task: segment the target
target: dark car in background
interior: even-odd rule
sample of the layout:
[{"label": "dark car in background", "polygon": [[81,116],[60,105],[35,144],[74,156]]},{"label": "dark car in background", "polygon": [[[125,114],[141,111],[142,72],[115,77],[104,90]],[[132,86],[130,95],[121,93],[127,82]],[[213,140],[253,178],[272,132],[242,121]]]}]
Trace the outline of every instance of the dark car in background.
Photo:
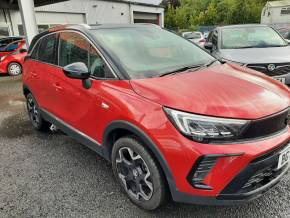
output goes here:
[{"label": "dark car in background", "polygon": [[290,40],[290,27],[289,29],[283,28],[284,29],[280,29],[278,30],[285,39]]},{"label": "dark car in background", "polygon": [[235,25],[219,27],[216,28],[210,33],[205,46],[216,58],[228,62],[232,62],[261,72],[285,84],[290,85],[290,49],[289,42],[284,39],[275,29],[266,25],[252,24],[247,25]]}]

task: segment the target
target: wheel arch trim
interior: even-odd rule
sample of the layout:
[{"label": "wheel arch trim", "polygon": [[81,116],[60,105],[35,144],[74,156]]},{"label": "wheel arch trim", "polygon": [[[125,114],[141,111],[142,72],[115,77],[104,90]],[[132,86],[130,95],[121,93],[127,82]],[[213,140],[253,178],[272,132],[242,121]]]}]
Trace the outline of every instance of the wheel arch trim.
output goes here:
[{"label": "wheel arch trim", "polygon": [[27,86],[29,85],[23,84],[23,95],[25,95],[25,91],[27,91],[31,93],[32,93],[29,87]]},{"label": "wheel arch trim", "polygon": [[177,191],[175,182],[173,176],[173,175],[166,160],[161,152],[157,146],[147,134],[142,130],[138,127],[131,123],[127,121],[121,120],[117,120],[110,123],[105,130],[103,135],[103,139],[102,143],[104,147],[103,153],[106,159],[111,160],[111,151],[113,146],[110,145],[110,134],[115,130],[119,129],[126,130],[133,133],[134,134],[141,139],[141,140],[153,154],[156,159],[161,167],[162,170],[166,178],[171,194],[175,193]]}]

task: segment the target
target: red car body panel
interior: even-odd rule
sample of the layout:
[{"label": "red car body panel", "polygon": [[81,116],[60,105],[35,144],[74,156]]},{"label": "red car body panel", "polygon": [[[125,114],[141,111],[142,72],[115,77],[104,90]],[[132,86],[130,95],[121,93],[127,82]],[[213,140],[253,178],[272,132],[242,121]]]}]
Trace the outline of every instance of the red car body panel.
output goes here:
[{"label": "red car body panel", "polygon": [[[66,123],[101,146],[106,147],[104,134],[110,124],[115,121],[125,121],[137,127],[156,145],[169,169],[172,174],[175,186],[173,190],[193,196],[206,196],[215,197],[253,160],[287,143],[290,139],[290,132],[289,128],[282,132],[273,136],[249,141],[224,144],[202,144],[189,139],[180,133],[168,118],[164,110],[164,106],[187,112],[211,116],[253,120],[272,115],[284,110],[290,106],[290,92],[287,87],[262,74],[246,68],[230,64],[219,65],[195,72],[185,72],[175,75],[155,78],[135,80],[98,80],[91,78],[92,85],[91,89],[84,89],[81,80],[67,78],[60,67],[29,59],[24,62],[23,77],[23,82],[33,94],[41,108],[52,114],[58,119]],[[234,156],[221,157],[204,181],[207,185],[211,186],[212,190],[195,189],[186,179],[192,168],[199,158],[206,155],[236,155]],[[109,106],[105,111],[100,105],[104,102]]]},{"label": "red car body panel", "polygon": [[23,48],[24,45],[25,47],[25,42],[24,40],[19,43],[18,48],[13,51],[9,52],[1,52],[0,50],[0,58],[4,56],[6,56],[6,58],[4,60],[0,61],[0,73],[5,74],[7,73],[7,69],[9,64],[13,62],[16,62],[20,64],[21,65],[23,64],[24,58],[27,54],[27,52],[19,52],[19,50]]},{"label": "red car body panel", "polygon": [[233,65],[224,65],[217,67],[213,67],[196,72],[192,72],[182,73],[169,77],[156,78],[131,81],[132,86],[137,93],[153,101],[165,106],[193,113],[222,117],[249,119],[256,119],[273,114],[288,107],[289,103],[289,92],[286,87],[283,87],[284,91],[281,91],[281,83],[275,82],[263,75],[258,76],[251,73],[240,73],[247,68],[238,68]]}]

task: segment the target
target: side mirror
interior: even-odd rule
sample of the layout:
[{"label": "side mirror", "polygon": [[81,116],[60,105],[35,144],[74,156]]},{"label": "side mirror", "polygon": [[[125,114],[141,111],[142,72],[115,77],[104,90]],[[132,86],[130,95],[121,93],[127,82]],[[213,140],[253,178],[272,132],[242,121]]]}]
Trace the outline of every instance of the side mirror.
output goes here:
[{"label": "side mirror", "polygon": [[63,68],[63,71],[66,76],[73,79],[78,79],[82,80],[82,84],[85,89],[90,89],[92,85],[90,78],[89,80],[90,74],[90,73],[87,67],[84,63],[80,62],[76,62],[68,65]]},{"label": "side mirror", "polygon": [[210,51],[212,51],[213,47],[213,44],[210,42],[206,42],[204,46],[204,48]]},{"label": "side mirror", "polygon": [[24,53],[27,52],[27,49],[21,48],[19,51],[20,53]]},{"label": "side mirror", "polygon": [[286,43],[287,41],[289,46],[290,44],[290,40],[287,40],[286,38]]},{"label": "side mirror", "polygon": [[64,74],[68,77],[74,79],[79,79],[84,80],[89,78],[90,76],[90,75],[89,71],[87,67],[84,63],[80,62],[77,62],[70,64],[64,67],[63,70]]}]

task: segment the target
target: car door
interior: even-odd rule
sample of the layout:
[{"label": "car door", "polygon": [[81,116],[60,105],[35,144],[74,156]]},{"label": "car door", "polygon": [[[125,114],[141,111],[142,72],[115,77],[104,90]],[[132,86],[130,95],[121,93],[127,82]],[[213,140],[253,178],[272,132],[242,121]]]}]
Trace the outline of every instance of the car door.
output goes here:
[{"label": "car door", "polygon": [[65,31],[60,33],[59,38],[59,66],[63,67],[69,64],[77,62],[82,62],[86,64],[91,73],[91,79],[92,87],[89,89],[85,89],[82,84],[82,81],[77,79],[73,79],[66,77],[64,73],[53,73],[53,84],[57,87],[61,87],[61,90],[56,90],[59,88],[55,88],[54,92],[55,98],[55,115],[65,123],[71,127],[96,140],[96,133],[98,129],[98,120],[102,117],[101,100],[101,91],[103,82],[106,80],[108,70],[107,66],[95,48],[84,35],[76,32]]},{"label": "car door", "polygon": [[54,97],[52,93],[51,75],[54,73],[61,72],[61,69],[56,65],[57,57],[57,52],[56,50],[58,37],[56,33],[51,33],[41,38],[35,46],[30,57],[25,65],[25,66],[29,65],[29,67],[23,67],[30,70],[27,72],[30,81],[29,84],[33,94],[41,108],[50,111],[54,108]]}]

